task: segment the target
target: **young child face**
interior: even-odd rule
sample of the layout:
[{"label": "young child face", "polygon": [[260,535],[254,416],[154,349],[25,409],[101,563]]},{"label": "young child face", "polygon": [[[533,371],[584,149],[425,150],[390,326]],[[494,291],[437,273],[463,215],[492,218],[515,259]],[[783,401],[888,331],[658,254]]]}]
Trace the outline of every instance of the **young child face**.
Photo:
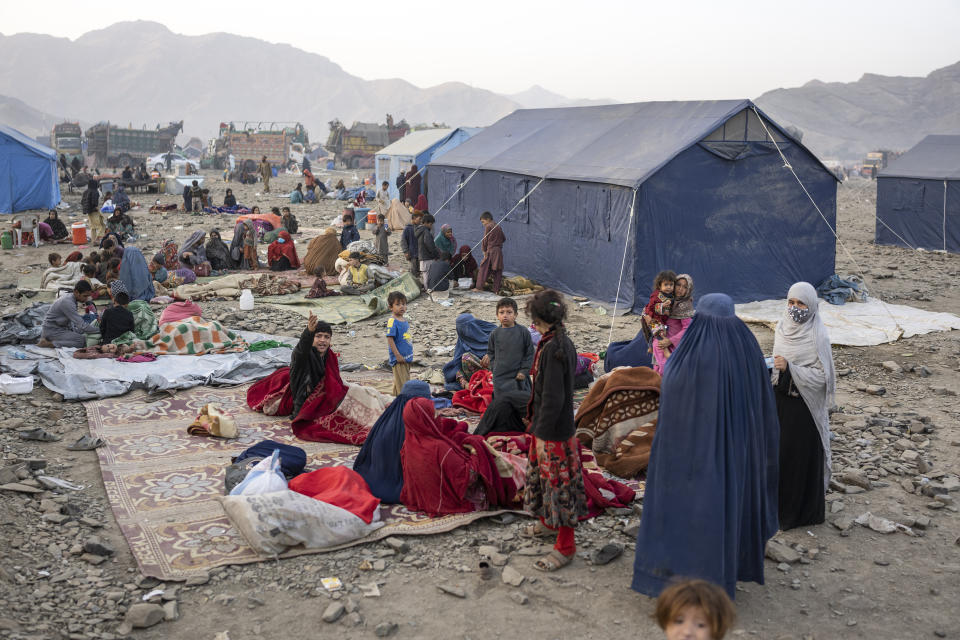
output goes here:
[{"label": "young child face", "polygon": [[516,321],[516,314],[512,307],[508,306],[504,306],[497,309],[497,318],[502,327],[508,328],[514,326]]},{"label": "young child face", "polygon": [[54,267],[60,267],[62,264],[62,259],[58,257],[59,258],[54,259],[51,264]]},{"label": "young child face", "polygon": [[110,343],[102,345],[102,353],[117,353],[118,349],[117,345]]},{"label": "young child face", "polygon": [[709,623],[701,608],[693,606],[689,606],[680,610],[666,626],[665,631],[666,640],[712,640],[712,636]]},{"label": "young child face", "polygon": [[688,283],[686,279],[681,278],[676,281],[675,286],[675,294],[679,297],[683,297],[687,295],[689,291],[689,287]]},{"label": "young child face", "polygon": [[351,258],[350,261],[350,265],[355,268],[359,268],[361,263],[360,264],[360,260],[355,258]]},{"label": "young child face", "polygon": [[406,302],[398,300],[393,303],[390,307],[390,309],[394,316],[399,317],[403,317],[405,313],[406,309]]},{"label": "young child face", "polygon": [[660,289],[661,293],[667,294],[669,295],[674,293],[675,285],[674,281],[667,281],[661,282]]}]

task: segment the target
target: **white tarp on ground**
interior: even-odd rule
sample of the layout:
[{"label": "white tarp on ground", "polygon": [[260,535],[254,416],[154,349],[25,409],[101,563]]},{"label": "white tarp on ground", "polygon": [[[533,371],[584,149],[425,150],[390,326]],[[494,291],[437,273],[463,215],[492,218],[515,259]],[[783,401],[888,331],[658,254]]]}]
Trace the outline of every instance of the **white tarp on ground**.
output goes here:
[{"label": "white tarp on ground", "polygon": [[[931,312],[908,306],[885,303],[875,298],[869,298],[867,302],[861,303],[849,302],[843,305],[832,305],[821,299],[819,309],[824,323],[828,329],[832,344],[852,346],[873,346],[927,333],[960,329],[960,317],[951,313]],[[763,324],[773,329],[782,315],[787,300],[766,300],[736,305],[736,315],[745,322]]]},{"label": "white tarp on ground", "polygon": [[[240,384],[257,380],[290,363],[291,348],[281,347],[254,352],[217,354],[160,356],[156,361],[148,363],[129,363],[108,359],[76,359],[72,357],[73,349],[47,349],[31,345],[0,346],[0,369],[18,375],[37,374],[45,387],[64,396],[65,400],[85,400],[122,395],[133,389],[143,388],[151,392],[189,388],[202,385]],[[246,332],[239,332],[249,343],[266,339],[273,339],[295,346],[298,339]]]}]

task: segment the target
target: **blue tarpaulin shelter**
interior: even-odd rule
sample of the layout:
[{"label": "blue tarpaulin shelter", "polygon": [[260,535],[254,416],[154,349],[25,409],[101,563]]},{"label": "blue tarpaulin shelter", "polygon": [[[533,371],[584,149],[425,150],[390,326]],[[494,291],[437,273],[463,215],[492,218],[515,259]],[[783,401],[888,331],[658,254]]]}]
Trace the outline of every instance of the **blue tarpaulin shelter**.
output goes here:
[{"label": "blue tarpaulin shelter", "polygon": [[414,163],[421,172],[423,184],[426,184],[426,168],[429,163],[458,146],[481,130],[481,128],[460,127],[455,129],[443,128],[414,131],[377,152],[375,161],[377,186],[377,191],[383,181],[389,182],[391,199],[400,196],[395,182],[400,171],[407,172]]},{"label": "blue tarpaulin shelter", "polygon": [[960,135],[928,135],[924,139],[878,174],[875,235],[877,244],[895,245],[960,253]]},{"label": "blue tarpaulin shelter", "polygon": [[16,130],[4,125],[0,125],[0,213],[8,214],[31,209],[49,209],[55,207],[61,200],[55,151],[39,143]]},{"label": "blue tarpaulin shelter", "polygon": [[[835,272],[836,178],[808,149],[755,108],[749,100],[657,102],[586,107],[517,110],[433,162],[427,179],[431,204],[450,202],[436,214],[439,223],[453,224],[458,241],[476,242],[483,236],[478,215],[489,210],[497,221],[533,190],[502,223],[507,240],[504,250],[506,269],[567,292],[614,301],[625,250],[626,257],[619,303],[636,310],[647,303],[655,274],[664,268],[692,274],[698,295],[722,290],[738,301],[781,297],[796,280],[818,283]],[[760,117],[823,213],[821,217],[783,163],[761,122]]]}]

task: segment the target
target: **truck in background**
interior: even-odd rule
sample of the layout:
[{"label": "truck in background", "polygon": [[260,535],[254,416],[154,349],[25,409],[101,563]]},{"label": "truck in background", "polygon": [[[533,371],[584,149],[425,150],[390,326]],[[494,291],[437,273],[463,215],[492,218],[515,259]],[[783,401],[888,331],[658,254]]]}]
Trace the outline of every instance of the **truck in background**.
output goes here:
[{"label": "truck in background", "polygon": [[299,171],[304,157],[310,151],[308,134],[302,123],[264,122],[220,122],[219,136],[212,144],[214,167],[218,169],[228,168],[230,155],[234,157],[234,170],[252,172],[264,156],[273,166]]},{"label": "truck in background", "polygon": [[867,178],[876,179],[878,172],[882,169],[887,167],[889,163],[902,153],[889,150],[878,150],[867,154],[861,166],[860,175]]},{"label": "truck in background", "polygon": [[350,128],[345,127],[342,122],[337,119],[329,123],[330,133],[325,147],[334,157],[335,168],[372,168],[376,152],[401,138],[411,130],[405,119],[395,124],[392,115],[386,114],[386,124],[354,122]]},{"label": "truck in background", "polygon": [[62,154],[65,158],[67,163],[71,163],[75,157],[83,163],[82,131],[79,122],[69,122],[65,122],[54,125],[50,135],[49,142],[50,146],[57,152],[58,156]]},{"label": "truck in background", "polygon": [[93,155],[97,166],[121,168],[127,165],[135,165],[155,154],[168,152],[173,149],[176,136],[183,130],[183,121],[171,122],[166,126],[161,128],[159,123],[155,129],[145,129],[121,128],[108,122],[102,122],[86,129],[87,155]]}]

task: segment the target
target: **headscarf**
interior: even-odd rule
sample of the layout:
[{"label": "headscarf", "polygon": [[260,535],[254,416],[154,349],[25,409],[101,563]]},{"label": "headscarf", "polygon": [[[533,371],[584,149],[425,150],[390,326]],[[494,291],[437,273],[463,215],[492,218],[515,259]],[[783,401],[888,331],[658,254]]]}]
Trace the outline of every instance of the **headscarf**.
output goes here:
[{"label": "headscarf", "polygon": [[155,254],[154,259],[158,264],[162,264],[167,270],[176,270],[179,266],[179,258],[178,245],[171,238],[164,242],[160,251]]},{"label": "headscarf", "polygon": [[452,255],[454,254],[456,246],[456,240],[452,233],[449,238],[443,234],[448,230],[452,230],[452,227],[448,224],[443,224],[441,227],[440,232],[435,239],[435,245],[439,251]]},{"label": "headscarf", "polygon": [[112,239],[114,244],[114,250],[118,249],[122,252],[124,247],[123,243],[119,234],[113,231],[108,231],[101,240],[98,247],[102,250],[107,239]]},{"label": "headscarf", "polygon": [[127,293],[129,296],[129,292],[123,281],[119,279],[117,279],[110,282],[110,292],[113,297],[120,293]]},{"label": "headscarf", "polygon": [[81,251],[74,251],[68,254],[64,260],[65,263],[76,262],[80,262],[83,258]]},{"label": "headscarf", "polygon": [[430,385],[420,380],[409,380],[403,386],[400,393],[385,410],[373,425],[353,464],[353,469],[361,475],[368,484],[373,495],[385,503],[392,504],[399,502],[403,483],[403,469],[401,465],[401,452],[405,438],[403,411],[409,401],[415,398],[431,398]]},{"label": "headscarf", "polygon": [[484,478],[485,470],[479,456],[488,453],[481,437],[476,436],[479,446],[473,446],[477,454],[471,454],[462,446],[468,439],[466,424],[447,418],[436,418],[432,400],[418,397],[410,400],[403,409],[403,421],[405,429],[405,439],[400,455],[403,472],[403,485],[399,501],[411,510],[422,511],[432,516],[478,511],[478,503],[470,500],[467,496],[475,493],[477,479]]},{"label": "headscarf", "polygon": [[692,277],[688,274],[679,274],[676,279],[678,281],[682,279],[688,281],[688,289],[687,294],[683,297],[674,297],[671,312],[669,317],[675,319],[681,319],[692,318],[695,312],[693,302],[694,283]]},{"label": "headscarf", "polygon": [[148,301],[155,297],[155,290],[153,284],[153,277],[150,273],[143,255],[137,247],[130,246],[124,249],[118,277],[125,284],[131,300],[141,300]]},{"label": "headscarf", "polygon": [[478,268],[478,264],[476,262],[468,245],[462,245],[460,248],[458,253],[453,255],[450,260],[451,266],[455,267],[462,261],[466,277],[473,277]]},{"label": "headscarf", "polygon": [[[798,282],[790,287],[787,297],[802,301],[810,310],[810,316],[802,323],[795,322],[790,316],[786,308],[775,330],[773,354],[787,359],[791,377],[817,426],[824,453],[824,487],[828,488],[831,469],[831,457],[829,423],[829,408],[834,404],[836,383],[835,369],[828,332],[819,313],[819,302],[816,291],[810,283]],[[774,369],[772,375],[774,384],[779,380],[780,370]]]},{"label": "headscarf", "polygon": [[278,239],[268,246],[268,263],[272,264],[276,262],[283,256],[287,257],[292,269],[299,269],[300,263],[292,238],[286,230],[281,230],[278,235]]},{"label": "headscarf", "polygon": [[335,356],[330,348],[322,355],[313,347],[312,337],[306,343],[303,339],[304,335],[309,335],[309,329],[304,329],[301,339],[295,347],[291,355],[290,378],[290,385],[293,401],[292,417],[296,418],[302,407],[317,385],[323,383],[327,370],[327,360],[332,357],[333,362],[337,362]]},{"label": "headscarf", "polygon": [[207,258],[215,269],[221,269],[230,268],[233,264],[231,258],[229,249],[222,239],[218,229],[213,229],[208,233],[209,237],[205,247],[205,252]]},{"label": "headscarf", "polygon": [[414,211],[424,212],[428,211],[428,203],[425,195],[420,193],[414,206]]},{"label": "headscarf", "polygon": [[190,265],[200,264],[207,261],[205,250],[203,242],[207,233],[202,230],[194,231],[181,248],[179,252],[181,256],[185,253],[189,252],[194,254],[193,259],[190,260]]},{"label": "headscarf", "polygon": [[[45,222],[50,226],[54,239],[58,240],[67,236],[68,232],[63,222],[59,218],[57,210],[51,209]],[[51,214],[53,217],[49,217]]]}]

